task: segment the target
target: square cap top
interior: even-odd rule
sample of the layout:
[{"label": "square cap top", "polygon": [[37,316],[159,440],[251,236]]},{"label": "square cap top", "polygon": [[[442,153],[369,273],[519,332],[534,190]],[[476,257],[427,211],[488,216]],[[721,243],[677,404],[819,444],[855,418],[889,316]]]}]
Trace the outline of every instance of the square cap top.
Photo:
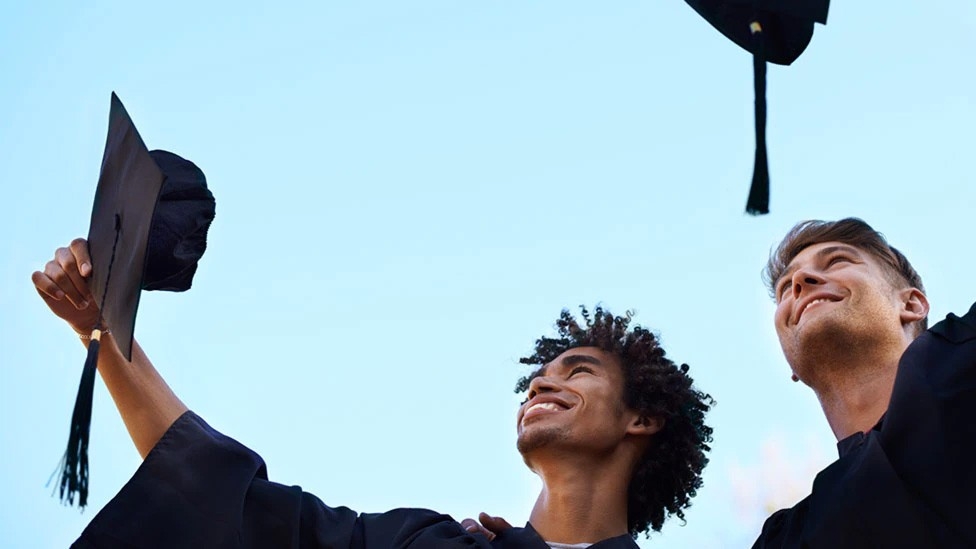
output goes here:
[{"label": "square cap top", "polygon": [[126,358],[130,360],[134,327],[143,281],[150,230],[154,213],[165,177],[151,156],[129,115],[117,95],[112,93],[108,134],[92,212],[88,238],[92,267],[91,290],[100,308],[105,327],[112,331],[115,341]]}]

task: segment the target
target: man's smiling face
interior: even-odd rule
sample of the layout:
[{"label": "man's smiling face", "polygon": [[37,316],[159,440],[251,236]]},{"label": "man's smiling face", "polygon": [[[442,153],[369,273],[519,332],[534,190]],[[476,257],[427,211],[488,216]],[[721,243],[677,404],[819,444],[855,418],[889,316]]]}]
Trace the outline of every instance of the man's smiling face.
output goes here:
[{"label": "man's smiling face", "polygon": [[624,382],[622,367],[613,355],[595,347],[581,347],[568,350],[543,367],[531,381],[526,400],[519,409],[517,416],[518,448],[531,468],[530,454],[538,449],[568,446],[584,450],[604,451],[614,447],[627,433],[627,426],[639,416],[626,408],[623,398]]},{"label": "man's smiling face", "polygon": [[[902,334],[900,291],[893,284],[892,277],[871,254],[853,246],[837,242],[825,242],[812,245],[802,250],[791,262],[783,276],[776,282],[775,293],[777,307],[774,320],[781,345],[788,361],[795,368],[821,353],[844,346]],[[796,372],[802,378],[808,372]]]}]

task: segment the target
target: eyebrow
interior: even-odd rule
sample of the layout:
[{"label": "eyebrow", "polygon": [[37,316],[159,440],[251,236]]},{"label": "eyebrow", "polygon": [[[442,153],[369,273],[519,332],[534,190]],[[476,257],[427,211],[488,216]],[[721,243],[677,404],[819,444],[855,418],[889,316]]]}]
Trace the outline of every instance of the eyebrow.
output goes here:
[{"label": "eyebrow", "polygon": [[566,366],[570,366],[582,363],[597,365],[601,367],[604,363],[597,358],[589,355],[579,354],[575,354],[564,357],[561,361],[562,364]]},{"label": "eyebrow", "polygon": [[[860,252],[858,248],[845,244],[839,244],[825,247],[818,251],[814,257],[819,259],[837,252],[845,252],[860,256]],[[794,263],[795,256],[785,271],[777,280],[775,285],[776,297],[778,298],[783,281],[791,276],[799,267]]]},{"label": "eyebrow", "polygon": [[[602,366],[605,364],[597,358],[589,355],[581,354],[574,354],[563,357],[559,362],[559,366],[566,367],[570,367],[579,364],[589,364],[597,366]],[[548,374],[548,369],[555,363],[548,363],[537,371],[535,377]]]}]

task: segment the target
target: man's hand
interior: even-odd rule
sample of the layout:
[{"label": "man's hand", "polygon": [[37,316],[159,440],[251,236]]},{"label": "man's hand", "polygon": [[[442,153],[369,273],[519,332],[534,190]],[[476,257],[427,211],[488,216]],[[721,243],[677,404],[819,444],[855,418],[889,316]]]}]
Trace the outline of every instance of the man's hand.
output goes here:
[{"label": "man's hand", "polygon": [[483,512],[479,516],[480,523],[470,518],[464,519],[460,524],[470,533],[479,533],[483,535],[491,542],[497,535],[513,527],[506,520],[500,517],[492,517]]},{"label": "man's hand", "polygon": [[98,307],[94,300],[89,287],[89,280],[92,270],[87,241],[82,238],[77,238],[66,247],[59,248],[55,251],[54,258],[45,265],[43,272],[35,271],[32,275],[32,280],[38,293],[54,314],[68,323],[76,333],[88,335],[94,327],[99,315]]}]

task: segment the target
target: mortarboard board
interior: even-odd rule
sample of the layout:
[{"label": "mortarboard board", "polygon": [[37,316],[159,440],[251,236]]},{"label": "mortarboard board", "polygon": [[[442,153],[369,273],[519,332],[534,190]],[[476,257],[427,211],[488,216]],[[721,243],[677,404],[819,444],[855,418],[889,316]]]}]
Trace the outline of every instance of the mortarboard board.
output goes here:
[{"label": "mortarboard board", "polygon": [[73,414],[67,450],[61,464],[60,498],[70,504],[78,493],[80,508],[87,504],[88,478],[87,453],[95,373],[101,334],[109,329],[122,353],[130,361],[135,321],[141,290],[185,291],[190,288],[198,261],[206,249],[206,233],[215,214],[215,202],[201,170],[191,162],[167,151],[148,151],[119,97],[112,93],[108,134],[92,212],[88,241],[92,272],[89,285],[101,313],[92,333]]},{"label": "mortarboard board", "polygon": [[769,197],[769,183],[765,139],[766,113],[765,93],[766,81],[766,61],[787,66],[801,55],[811,40],[815,22],[826,24],[829,0],[685,0],[689,5],[725,36],[743,48],[753,53],[754,68],[756,145],[755,168],[746,210],[750,214],[756,215],[768,213]]}]

